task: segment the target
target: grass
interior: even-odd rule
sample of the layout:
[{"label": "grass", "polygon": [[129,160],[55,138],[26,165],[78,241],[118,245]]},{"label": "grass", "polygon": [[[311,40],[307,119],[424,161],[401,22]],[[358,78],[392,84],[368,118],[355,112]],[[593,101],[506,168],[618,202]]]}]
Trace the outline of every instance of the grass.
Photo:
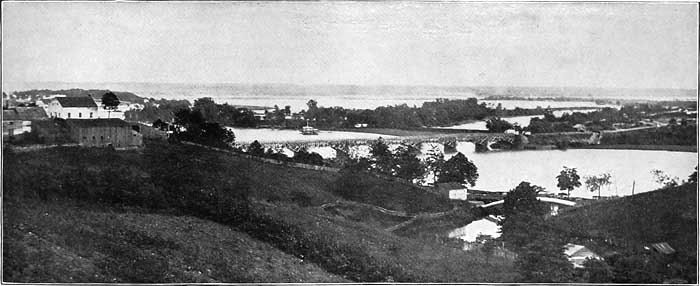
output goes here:
[{"label": "grass", "polygon": [[[588,205],[566,211],[553,219],[556,227],[565,231],[576,238],[593,239],[602,251],[611,249],[624,250],[640,249],[645,245],[658,242],[668,242],[678,251],[691,256],[696,256],[697,250],[697,184],[687,184],[679,187],[668,188],[608,201],[598,201]],[[600,241],[607,239],[609,243]]]},{"label": "grass", "polygon": [[[212,281],[235,282],[324,282],[345,279],[354,281],[473,282],[493,282],[514,281],[512,265],[506,262],[488,262],[478,253],[465,252],[442,243],[402,237],[383,230],[398,219],[373,213],[367,210],[322,210],[319,205],[345,199],[333,191],[342,174],[269,165],[191,146],[176,146],[149,141],[145,150],[117,152],[97,149],[59,148],[20,153],[4,152],[3,186],[7,211],[4,218],[5,277],[13,281],[108,282],[203,282]],[[370,176],[359,178],[363,184],[357,192],[368,195],[355,198],[360,202],[374,204],[388,209],[416,213],[450,209],[450,202],[416,188]],[[233,201],[235,208],[248,201],[250,209],[244,212],[230,211],[217,203]],[[246,202],[232,195],[245,190]],[[28,239],[29,230],[41,239]],[[74,199],[77,206],[60,202]],[[243,241],[228,240],[239,236]],[[265,271],[272,267],[279,271]]]},{"label": "grass", "polygon": [[11,202],[6,200],[4,206],[4,281],[31,283],[115,282],[120,283],[186,282],[197,283],[228,282],[340,282],[347,281],[322,269],[316,265],[302,260],[230,227],[194,217],[143,213],[137,210],[125,211],[115,210],[107,206],[89,206],[71,201],[55,201],[49,202],[38,200]]}]

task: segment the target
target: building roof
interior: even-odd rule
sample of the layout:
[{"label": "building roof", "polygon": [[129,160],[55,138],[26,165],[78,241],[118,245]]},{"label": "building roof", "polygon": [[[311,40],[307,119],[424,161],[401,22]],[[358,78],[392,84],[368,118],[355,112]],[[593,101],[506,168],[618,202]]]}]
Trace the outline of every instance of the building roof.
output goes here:
[{"label": "building roof", "polygon": [[115,118],[111,118],[107,119],[66,119],[67,124],[71,127],[83,128],[98,127],[129,127],[130,124],[123,120]]},{"label": "building roof", "polygon": [[675,248],[674,250],[669,244],[665,242],[660,242],[662,243],[655,243],[651,244],[652,248],[658,252],[660,253],[667,254],[671,254],[675,252]]},{"label": "building roof", "polygon": [[43,119],[47,118],[47,115],[42,107],[17,107],[10,109],[3,109],[3,118],[2,116],[3,121],[14,120],[18,120],[27,121]]},{"label": "building roof", "polygon": [[60,97],[54,98],[64,107],[86,107],[97,108],[97,104],[95,102],[91,97],[87,96],[79,96],[75,97]]}]

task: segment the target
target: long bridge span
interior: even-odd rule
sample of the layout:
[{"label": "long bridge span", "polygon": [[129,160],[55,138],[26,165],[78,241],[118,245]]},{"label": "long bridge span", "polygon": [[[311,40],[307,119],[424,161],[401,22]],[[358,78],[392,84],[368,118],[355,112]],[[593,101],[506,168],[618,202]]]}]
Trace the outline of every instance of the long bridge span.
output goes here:
[{"label": "long bridge span", "polygon": [[[514,144],[517,135],[501,133],[480,133],[450,133],[423,135],[403,136],[396,136],[378,137],[387,144],[398,144],[415,146],[424,143],[437,143],[451,146],[455,146],[457,142],[472,142],[477,146],[477,150],[490,150],[492,145],[496,143],[501,143]],[[303,148],[324,147],[330,147],[337,150],[347,150],[352,147],[371,144],[377,139],[328,139],[326,140],[300,141],[278,142],[261,142],[262,146],[274,148],[288,148],[291,150],[298,150]],[[236,147],[247,148],[247,142],[242,144],[236,144]]]}]

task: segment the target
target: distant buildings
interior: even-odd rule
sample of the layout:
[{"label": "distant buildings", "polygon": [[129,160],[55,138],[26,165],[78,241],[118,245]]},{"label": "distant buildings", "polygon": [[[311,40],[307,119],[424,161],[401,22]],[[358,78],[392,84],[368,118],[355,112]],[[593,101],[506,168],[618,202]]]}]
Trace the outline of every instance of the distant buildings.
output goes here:
[{"label": "distant buildings", "polygon": [[15,107],[17,108],[3,109],[2,125],[3,137],[3,142],[12,136],[16,136],[22,134],[32,132],[32,122],[39,120],[47,119],[47,115],[43,109],[39,107]]}]

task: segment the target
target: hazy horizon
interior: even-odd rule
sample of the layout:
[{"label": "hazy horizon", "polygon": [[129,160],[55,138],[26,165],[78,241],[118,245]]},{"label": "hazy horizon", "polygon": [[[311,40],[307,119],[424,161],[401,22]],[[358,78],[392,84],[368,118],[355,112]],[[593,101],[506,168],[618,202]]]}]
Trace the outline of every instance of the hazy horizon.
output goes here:
[{"label": "hazy horizon", "polygon": [[253,84],[288,83],[302,85],[481,86],[544,87],[654,88],[697,89],[698,35],[698,3],[507,3],[437,2],[199,2],[2,2],[2,41],[3,83],[22,82],[146,82],[200,84],[235,83]]}]

